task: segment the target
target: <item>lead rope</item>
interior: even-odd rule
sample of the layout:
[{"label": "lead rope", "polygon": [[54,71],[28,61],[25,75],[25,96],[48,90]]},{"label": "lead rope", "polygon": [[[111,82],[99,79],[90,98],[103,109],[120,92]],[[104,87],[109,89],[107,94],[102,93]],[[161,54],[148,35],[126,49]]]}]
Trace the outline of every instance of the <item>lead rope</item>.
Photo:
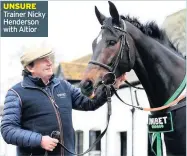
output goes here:
[{"label": "lead rope", "polygon": [[178,96],[180,97],[176,98],[179,94],[181,91],[182,90],[185,88],[186,84],[186,76],[185,76],[183,81],[182,82],[179,87],[172,96],[163,106],[155,108],[145,108],[137,106],[134,106],[123,101],[117,93],[115,88],[113,87],[115,86],[111,86],[111,88],[114,93],[120,101],[126,105],[136,108],[140,110],[153,112],[155,111],[159,111],[170,107],[176,104],[180,101],[186,97],[186,95]]},{"label": "lead rope", "polygon": [[[111,86],[108,85],[104,87],[106,87],[107,102],[108,106],[107,121],[107,125],[105,129],[98,137],[92,145],[84,152],[79,154],[71,152],[70,150],[66,148],[63,144],[59,142],[58,144],[68,152],[74,155],[81,156],[79,155],[83,155],[91,151],[95,146],[102,138],[106,132],[108,128],[109,123],[111,114],[112,114],[111,101]],[[60,132],[58,131],[54,131],[51,133],[51,137],[54,138],[58,139],[59,141]],[[44,156],[48,156],[48,152],[46,150]]]}]

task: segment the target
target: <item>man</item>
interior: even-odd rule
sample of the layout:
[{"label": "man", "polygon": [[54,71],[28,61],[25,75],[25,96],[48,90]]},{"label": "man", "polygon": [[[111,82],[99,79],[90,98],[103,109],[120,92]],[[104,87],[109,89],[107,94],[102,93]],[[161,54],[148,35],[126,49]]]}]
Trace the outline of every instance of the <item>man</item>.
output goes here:
[{"label": "man", "polygon": [[[5,99],[4,111],[1,123],[1,132],[4,139],[8,144],[12,144],[17,146],[17,155],[20,156],[43,155],[47,153],[50,156],[72,156],[57,144],[59,141],[67,147],[70,151],[75,152],[75,145],[74,130],[72,124],[72,109],[88,111],[92,111],[102,106],[106,101],[106,95],[102,92],[96,94],[94,98],[91,99],[81,94],[80,89],[76,88],[66,81],[64,80],[60,80],[53,75],[53,65],[50,58],[53,53],[50,49],[40,48],[36,49],[31,49],[25,52],[21,57],[21,62],[24,68],[23,73],[23,81],[17,84],[10,89],[9,89]],[[60,131],[60,136],[59,140],[51,137],[53,131]],[[118,88],[121,81],[118,81]]]}]

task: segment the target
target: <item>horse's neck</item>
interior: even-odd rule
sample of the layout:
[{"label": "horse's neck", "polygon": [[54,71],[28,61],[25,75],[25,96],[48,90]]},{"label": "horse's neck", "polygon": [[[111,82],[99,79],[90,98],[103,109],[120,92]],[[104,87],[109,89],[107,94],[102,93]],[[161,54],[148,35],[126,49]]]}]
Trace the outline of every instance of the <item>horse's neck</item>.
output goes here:
[{"label": "horse's neck", "polygon": [[[152,107],[162,106],[173,94],[180,85],[184,78],[185,74],[185,60],[177,55],[169,49],[165,47],[155,40],[149,37],[141,34],[141,36],[144,37],[141,39],[137,37],[139,34],[135,34],[131,33],[131,35],[135,41],[136,47],[138,51],[138,56],[135,63],[134,70],[145,89]],[[139,32],[137,31],[136,33],[141,33]]]}]

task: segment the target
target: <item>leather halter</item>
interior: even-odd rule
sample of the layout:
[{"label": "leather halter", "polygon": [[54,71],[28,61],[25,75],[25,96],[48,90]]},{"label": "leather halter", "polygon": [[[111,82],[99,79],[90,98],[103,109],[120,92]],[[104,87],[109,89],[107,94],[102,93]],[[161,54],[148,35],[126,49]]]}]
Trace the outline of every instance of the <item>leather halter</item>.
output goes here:
[{"label": "leather halter", "polygon": [[127,49],[128,57],[129,62],[128,63],[128,68],[131,69],[131,59],[129,49],[129,44],[126,38],[126,33],[127,33],[126,29],[126,25],[125,22],[123,22],[124,28],[123,30],[122,28],[115,26],[104,25],[100,28],[103,29],[108,29],[114,33],[114,29],[118,30],[123,33],[122,34],[120,38],[121,42],[120,40],[120,48],[118,53],[114,62],[111,66],[104,64],[100,62],[92,60],[88,62],[90,63],[88,64],[91,64],[98,65],[107,70],[110,72],[112,72],[115,76],[116,69],[119,63],[123,56],[123,53],[126,45]]}]

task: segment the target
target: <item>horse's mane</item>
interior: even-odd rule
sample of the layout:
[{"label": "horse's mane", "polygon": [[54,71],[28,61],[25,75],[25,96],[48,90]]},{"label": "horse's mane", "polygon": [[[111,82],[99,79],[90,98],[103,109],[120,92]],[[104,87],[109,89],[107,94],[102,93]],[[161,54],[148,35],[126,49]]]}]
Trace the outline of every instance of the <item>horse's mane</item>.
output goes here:
[{"label": "horse's mane", "polygon": [[181,56],[182,56],[182,54],[178,49],[178,45],[176,48],[174,45],[170,40],[165,31],[164,30],[159,28],[155,21],[152,21],[148,22],[145,24],[140,23],[140,22],[137,18],[133,17],[128,16],[130,15],[125,16],[121,15],[121,17],[122,19],[127,21],[134,25],[135,26],[139,29],[145,34],[148,36],[149,36],[157,40],[158,41],[162,44],[169,47],[169,48],[174,49],[172,50]]}]

